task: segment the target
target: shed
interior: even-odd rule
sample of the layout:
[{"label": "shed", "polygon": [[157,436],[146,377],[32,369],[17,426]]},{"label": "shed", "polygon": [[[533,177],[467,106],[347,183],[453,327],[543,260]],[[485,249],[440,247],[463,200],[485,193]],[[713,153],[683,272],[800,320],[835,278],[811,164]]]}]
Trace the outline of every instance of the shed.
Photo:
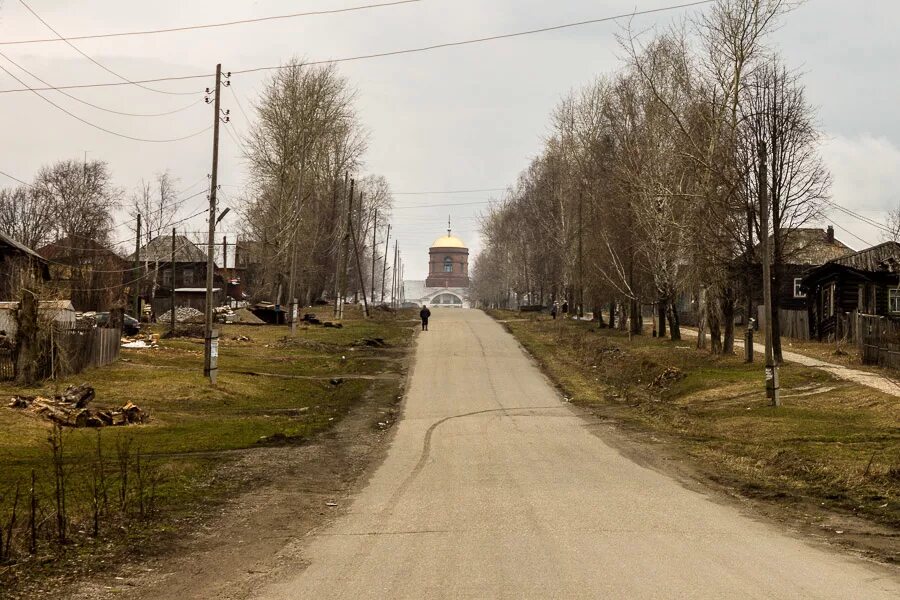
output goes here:
[{"label": "shed", "polygon": [[[39,302],[38,309],[39,319],[46,321],[52,321],[65,327],[71,327],[75,325],[76,313],[72,302],[68,300],[44,300]],[[0,305],[0,335],[5,335],[13,339],[17,333],[18,323],[16,316],[20,303],[16,301],[2,301]]]}]

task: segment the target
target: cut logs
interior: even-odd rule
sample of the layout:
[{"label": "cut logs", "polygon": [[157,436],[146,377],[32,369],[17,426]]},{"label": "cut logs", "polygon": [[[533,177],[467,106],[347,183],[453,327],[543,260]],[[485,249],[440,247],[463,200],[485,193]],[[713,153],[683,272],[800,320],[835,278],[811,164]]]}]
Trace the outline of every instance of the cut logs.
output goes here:
[{"label": "cut logs", "polygon": [[40,396],[14,396],[9,404],[9,408],[22,409],[45,418],[62,426],[79,428],[89,427],[120,426],[147,422],[149,414],[130,402],[117,409],[91,409],[86,406],[95,398],[95,389],[88,385],[83,384],[79,386],[70,386],[61,394],[49,398]]}]

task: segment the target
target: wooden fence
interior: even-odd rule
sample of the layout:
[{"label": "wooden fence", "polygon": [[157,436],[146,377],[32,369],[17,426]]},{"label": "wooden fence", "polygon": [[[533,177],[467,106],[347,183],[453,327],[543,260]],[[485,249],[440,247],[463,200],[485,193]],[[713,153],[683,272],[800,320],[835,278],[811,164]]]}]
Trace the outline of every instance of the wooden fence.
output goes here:
[{"label": "wooden fence", "polygon": [[75,325],[68,327],[55,327],[53,333],[52,356],[52,377],[63,377],[81,372],[85,369],[107,365],[118,360],[121,336],[121,328],[107,328]]},{"label": "wooden fence", "polygon": [[[121,328],[101,328],[89,326],[57,325],[53,327],[51,336],[45,340],[49,347],[42,355],[51,357],[49,361],[41,366],[41,376],[46,378],[63,377],[79,373],[88,368],[105,366],[119,359]],[[0,380],[11,380],[15,378],[16,352],[11,348],[0,348]]]},{"label": "wooden fence", "polygon": [[862,364],[883,366],[900,370],[900,322],[882,316],[868,315],[858,315],[857,322],[857,332]]}]

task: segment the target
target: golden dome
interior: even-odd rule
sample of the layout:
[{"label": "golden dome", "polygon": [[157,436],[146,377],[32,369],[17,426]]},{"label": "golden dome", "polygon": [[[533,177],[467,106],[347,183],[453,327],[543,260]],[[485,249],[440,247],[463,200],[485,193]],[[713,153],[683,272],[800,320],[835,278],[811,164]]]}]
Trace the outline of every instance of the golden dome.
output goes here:
[{"label": "golden dome", "polygon": [[456,237],[451,235],[439,237],[432,245],[431,248],[460,248],[465,249],[466,247],[463,241]]}]

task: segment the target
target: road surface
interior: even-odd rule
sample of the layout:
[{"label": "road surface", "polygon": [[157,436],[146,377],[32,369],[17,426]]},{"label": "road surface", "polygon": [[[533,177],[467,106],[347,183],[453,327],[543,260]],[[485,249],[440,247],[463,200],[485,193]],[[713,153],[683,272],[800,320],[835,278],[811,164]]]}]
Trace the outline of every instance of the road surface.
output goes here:
[{"label": "road surface", "polygon": [[639,466],[590,433],[506,331],[480,311],[435,310],[429,331],[420,335],[405,410],[387,458],[349,508],[330,528],[316,533],[303,554],[309,565],[288,569],[253,595],[265,599],[590,598],[617,599],[712,598],[900,599],[900,583],[893,572],[800,540],[771,525],[754,520],[655,471]]}]

